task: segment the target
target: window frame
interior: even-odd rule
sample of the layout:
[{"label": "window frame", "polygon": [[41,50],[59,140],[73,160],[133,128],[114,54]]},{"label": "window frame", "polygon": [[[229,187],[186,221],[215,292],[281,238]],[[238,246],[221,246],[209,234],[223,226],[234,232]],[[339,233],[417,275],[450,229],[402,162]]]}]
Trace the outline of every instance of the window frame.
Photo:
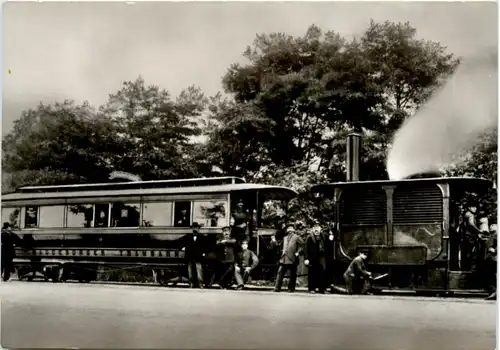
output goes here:
[{"label": "window frame", "polygon": [[[141,204],[141,216],[140,227],[149,228],[169,228],[174,227],[175,222],[174,221],[175,217],[174,206],[174,201],[172,200],[169,201],[165,200],[150,200],[146,201],[142,201]],[[170,225],[152,226],[145,226],[144,222],[145,220],[145,216],[144,214],[145,210],[145,206],[149,204],[156,204],[170,204],[171,208],[170,209],[171,213],[170,214]]]},{"label": "window frame", "polygon": [[[94,228],[95,220],[95,203],[68,203],[64,205],[66,209],[65,212],[65,220],[64,224],[65,224],[64,228],[77,229],[81,228],[85,229]],[[69,206],[73,206],[71,205],[88,205],[92,206],[92,221],[90,226],[88,227],[78,227],[68,226],[69,212],[70,212],[69,207]]]},{"label": "window frame", "polygon": [[[65,204],[54,204],[52,205],[42,205],[38,206],[38,224],[37,228],[42,229],[58,229],[65,228],[65,219],[67,207]],[[60,226],[46,227],[48,226],[42,227],[41,224],[41,212],[42,207],[62,207],[63,209],[61,221],[61,225]]]},{"label": "window frame", "polygon": [[[114,201],[116,202],[111,202],[109,206],[109,220],[108,228],[115,229],[133,229],[142,227],[146,227],[142,225],[142,218],[143,202],[129,201]],[[113,210],[113,206],[116,204],[126,205],[129,204],[138,205],[139,219],[139,225],[135,226],[111,226],[111,224],[113,220],[112,216]]]},{"label": "window frame", "polygon": [[[13,228],[21,229],[22,225],[22,217],[23,207],[21,206],[16,206],[14,207],[3,207],[1,208],[2,212],[2,217],[3,215],[3,210],[11,210],[16,211],[14,210],[19,210],[18,222],[18,226]],[[11,213],[10,212],[8,221],[10,224],[10,217]],[[2,225],[5,222],[2,218]]]},{"label": "window frame", "polygon": [[[23,207],[22,214],[22,223],[23,229],[29,230],[38,229],[41,227],[39,226],[40,220],[40,205],[26,205]],[[26,222],[27,208],[30,207],[35,207],[36,209],[36,214],[37,222],[35,227],[26,227]]]},{"label": "window frame", "polygon": [[[187,199],[175,200],[175,199],[171,202],[173,202],[172,213],[172,225],[171,227],[179,228],[183,228],[192,227],[194,221],[193,220],[193,205],[194,199],[186,200]],[[190,204],[190,212],[188,216],[190,221],[188,226],[176,226],[175,223],[175,207],[177,202],[189,202]]]},{"label": "window frame", "polygon": [[[221,202],[225,203],[224,212],[224,218],[221,218],[225,220],[225,221],[222,226],[216,225],[218,226],[201,226],[204,228],[221,228],[227,226],[229,226],[230,219],[230,212],[229,208],[230,206],[230,202],[226,199],[198,199],[192,201],[192,218],[191,222],[194,222],[195,217],[195,213],[194,211],[196,202],[201,203],[199,202],[204,203]],[[217,222],[219,221],[217,218]],[[229,216],[228,214],[229,211]]]}]

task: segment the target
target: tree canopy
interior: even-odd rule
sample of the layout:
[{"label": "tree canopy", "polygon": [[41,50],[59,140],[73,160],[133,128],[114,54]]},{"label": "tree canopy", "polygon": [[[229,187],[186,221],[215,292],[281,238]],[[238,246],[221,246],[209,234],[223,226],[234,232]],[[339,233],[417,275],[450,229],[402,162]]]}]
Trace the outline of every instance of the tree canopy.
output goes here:
[{"label": "tree canopy", "polygon": [[[384,159],[392,136],[407,116],[417,109],[454,70],[458,64],[458,60],[437,42],[416,39],[416,30],[407,23],[372,23],[362,36],[349,41],[333,31],[324,32],[316,26],[310,26],[303,37],[295,37],[282,33],[262,34],[257,36],[253,44],[245,50],[244,55],[249,63],[245,65],[233,64],[223,78],[225,91],[231,94],[239,105],[251,105],[250,109],[233,120],[232,125],[224,125],[226,132],[230,134],[228,128],[236,130],[256,118],[260,120],[258,134],[266,136],[264,146],[271,162],[278,165],[290,166],[304,162],[310,165],[318,163],[319,170],[328,171],[328,165],[333,165],[332,178],[343,177],[339,174],[340,164],[330,164],[335,154],[342,154],[342,142],[338,142],[340,135],[345,135],[346,130],[365,133],[364,151],[365,161],[377,171],[363,171],[364,176],[386,177]],[[247,154],[258,153],[261,142],[254,148],[247,144]]]}]

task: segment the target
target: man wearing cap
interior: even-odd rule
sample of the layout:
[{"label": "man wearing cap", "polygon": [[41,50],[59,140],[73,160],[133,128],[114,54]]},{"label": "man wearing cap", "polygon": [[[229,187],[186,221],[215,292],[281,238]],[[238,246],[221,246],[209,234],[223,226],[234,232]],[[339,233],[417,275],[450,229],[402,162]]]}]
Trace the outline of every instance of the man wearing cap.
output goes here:
[{"label": "man wearing cap", "polygon": [[236,239],[231,237],[231,228],[227,226],[222,229],[223,236],[222,239],[218,240],[217,243],[219,255],[220,267],[214,276],[213,280],[219,275],[220,277],[215,284],[216,284],[223,288],[229,288],[234,277],[234,272],[236,260],[236,255],[237,243]]},{"label": "man wearing cap", "polygon": [[202,289],[204,285],[203,270],[202,262],[205,255],[206,243],[205,237],[199,233],[200,226],[196,221],[192,225],[193,232],[181,238],[182,249],[185,253],[185,258],[187,262],[190,286],[192,288],[198,287]]},{"label": "man wearing cap", "polygon": [[237,263],[235,267],[235,277],[238,285],[237,289],[243,289],[244,285],[247,281],[249,277],[252,270],[256,268],[259,263],[259,260],[256,254],[252,251],[248,249],[248,243],[245,239],[241,245],[242,250],[238,255],[238,259]]},{"label": "man wearing cap", "polygon": [[477,260],[479,240],[482,234],[481,231],[476,224],[477,203],[475,199],[470,199],[468,203],[467,209],[463,216],[462,227],[462,240],[461,263],[462,270],[466,270],[475,271],[477,267]]},{"label": "man wearing cap", "polygon": [[[286,231],[286,235],[283,239],[283,244],[279,261],[279,265],[276,282],[274,290],[276,292],[280,292],[285,274],[289,270],[290,276],[288,286],[288,292],[293,292],[295,291],[297,275],[297,268],[299,261],[299,256],[302,252],[303,239],[295,232],[294,226],[289,226]],[[276,245],[276,239],[273,235],[271,244]]]},{"label": "man wearing cap", "polygon": [[364,262],[367,258],[367,252],[361,251],[358,256],[354,258],[348,267],[343,276],[345,281],[348,294],[361,294],[366,290],[364,287],[365,282],[369,282],[372,276],[370,272],[366,270]]}]

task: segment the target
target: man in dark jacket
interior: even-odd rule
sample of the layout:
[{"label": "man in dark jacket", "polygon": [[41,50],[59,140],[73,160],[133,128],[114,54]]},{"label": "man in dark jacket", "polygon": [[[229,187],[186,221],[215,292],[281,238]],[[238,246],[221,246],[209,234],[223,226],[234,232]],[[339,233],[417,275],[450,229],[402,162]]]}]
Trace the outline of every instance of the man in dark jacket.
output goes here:
[{"label": "man in dark jacket", "polygon": [[312,229],[312,233],[307,237],[306,242],[305,259],[304,263],[308,268],[308,289],[310,293],[318,292],[324,294],[326,287],[325,283],[326,281],[326,277],[325,273],[326,269],[326,246],[327,242],[321,232],[321,228],[319,225],[315,225]]},{"label": "man in dark jacket", "polygon": [[369,282],[371,279],[371,274],[368,270],[367,272],[364,262],[367,258],[367,252],[360,252],[358,256],[354,258],[348,267],[344,274],[344,278],[346,285],[347,292],[350,294],[363,294],[366,290],[364,287],[365,282]]},{"label": "man in dark jacket", "polygon": [[205,237],[199,233],[200,225],[195,222],[192,226],[193,232],[181,238],[182,249],[185,253],[185,258],[187,262],[190,285],[191,289],[197,286],[202,289],[204,285],[203,270],[202,264],[205,254],[205,250],[206,246],[205,241]]},{"label": "man in dark jacket", "polygon": [[252,251],[248,249],[248,241],[243,241],[241,245],[242,251],[238,255],[238,259],[237,263],[235,267],[235,277],[238,285],[237,289],[243,289],[244,285],[247,281],[249,277],[252,270],[256,268],[259,263],[259,260],[256,254]]},{"label": "man in dark jacket", "polygon": [[11,231],[11,225],[8,223],[4,223],[2,228],[1,247],[1,270],[3,281],[8,281],[10,278],[10,276],[14,269],[13,261],[15,257],[15,246],[20,244],[21,240],[15,233]]},{"label": "man in dark jacket", "polygon": [[219,285],[222,288],[228,288],[230,287],[234,277],[234,272],[236,260],[237,248],[237,243],[236,239],[231,237],[231,227],[223,227],[223,238],[217,241],[218,251],[218,256],[220,263],[217,275],[221,276],[215,284]]},{"label": "man in dark jacket", "polygon": [[[280,292],[286,271],[290,271],[290,277],[288,287],[288,292],[293,292],[295,291],[297,275],[297,268],[299,261],[299,256],[302,252],[302,248],[303,240],[295,231],[294,227],[289,226],[286,231],[287,233],[283,240],[281,252],[279,261],[279,265],[276,282],[274,290],[276,292]],[[278,244],[275,237],[273,235],[271,243],[274,245]]]},{"label": "man in dark jacket", "polygon": [[477,204],[476,199],[471,199],[468,203],[467,209],[463,216],[461,228],[462,233],[461,266],[462,270],[476,271],[479,242],[481,236],[481,232],[476,222]]},{"label": "man in dark jacket", "polygon": [[248,210],[245,211],[243,201],[239,200],[234,211],[232,213],[232,237],[239,241],[248,240],[250,231],[249,230],[249,226],[250,216]]}]

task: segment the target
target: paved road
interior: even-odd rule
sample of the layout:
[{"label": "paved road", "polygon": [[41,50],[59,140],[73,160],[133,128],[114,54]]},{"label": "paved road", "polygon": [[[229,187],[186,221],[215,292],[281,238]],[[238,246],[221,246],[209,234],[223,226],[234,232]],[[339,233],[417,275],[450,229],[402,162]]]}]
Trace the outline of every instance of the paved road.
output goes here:
[{"label": "paved road", "polygon": [[495,349],[496,309],[495,303],[478,300],[449,300],[405,297],[317,295],[262,292],[178,289],[146,287],[10,282],[0,284],[1,306],[1,335],[3,348],[41,348],[45,347],[68,348],[134,348],[265,349],[411,350],[484,350]]}]

